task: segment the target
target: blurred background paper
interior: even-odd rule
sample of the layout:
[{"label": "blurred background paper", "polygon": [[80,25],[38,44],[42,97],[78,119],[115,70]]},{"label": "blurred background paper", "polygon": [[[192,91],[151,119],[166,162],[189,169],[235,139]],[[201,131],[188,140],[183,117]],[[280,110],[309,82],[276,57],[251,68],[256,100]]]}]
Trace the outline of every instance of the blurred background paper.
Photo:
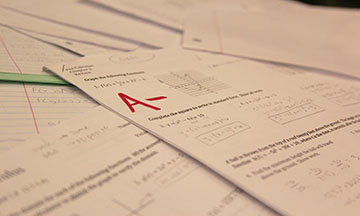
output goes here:
[{"label": "blurred background paper", "polygon": [[82,1],[72,0],[53,1],[43,0],[22,1],[20,0],[2,0],[0,5],[4,8],[29,16],[70,27],[79,29],[86,32],[89,32],[130,43],[140,44],[151,47],[156,48],[166,47],[175,45],[179,46],[180,42],[181,36],[178,32],[169,31],[160,27],[150,25],[120,15],[86,3]]},{"label": "blurred background paper", "polygon": [[360,77],[359,69],[360,65],[360,46],[357,39],[360,38],[360,13],[355,10],[349,10],[321,9],[302,6],[303,7],[294,7],[288,3],[287,7],[274,7],[270,10],[238,10],[229,9],[205,10],[190,12],[184,30],[183,46],[186,48],[196,49],[257,59],[299,65],[323,69],[342,73],[356,77]]},{"label": "blurred background paper", "polygon": [[84,1],[89,2],[109,8],[119,12],[125,15],[131,16],[149,23],[156,24],[177,31],[182,31],[184,22],[187,17],[186,11],[190,9],[198,7],[201,8],[221,8],[223,7],[241,9],[257,9],[271,7],[279,7],[290,4],[299,4],[291,1],[275,0],[266,1],[260,0],[227,0],[225,4],[223,0],[145,0],[147,1],[139,0],[86,0]]},{"label": "blurred background paper", "polygon": [[[80,56],[95,54],[107,51],[110,48],[105,48],[91,44],[76,41],[47,35],[26,30],[22,30],[16,29],[17,31],[22,33],[30,37],[40,40],[40,41],[60,47],[70,52],[72,52]],[[131,48],[135,49],[135,46]],[[114,50],[119,50],[115,48]]]},{"label": "blurred background paper", "polygon": [[29,16],[16,12],[6,9],[0,7],[0,24],[19,29],[17,30],[27,31],[29,34],[32,33],[45,36],[67,40],[77,41],[77,42],[91,45],[100,47],[104,47],[113,49],[126,50],[132,50],[138,47],[138,43],[131,43],[112,38],[75,28],[44,20]]},{"label": "blurred background paper", "polygon": [[61,49],[28,37],[24,35],[6,27],[0,26],[0,71],[3,72],[33,74],[44,74],[48,75],[49,73],[42,71],[42,67],[46,64],[52,64],[58,62],[75,60],[80,57],[73,53],[65,51]]},{"label": "blurred background paper", "polygon": [[146,20],[152,23],[156,23],[171,29],[178,30],[182,30],[182,26],[185,15],[185,10],[190,7],[197,3],[205,3],[214,2],[214,0],[170,0],[172,1],[164,0],[149,0],[145,1],[139,0],[89,0],[87,1],[99,4],[127,14],[133,16]]}]

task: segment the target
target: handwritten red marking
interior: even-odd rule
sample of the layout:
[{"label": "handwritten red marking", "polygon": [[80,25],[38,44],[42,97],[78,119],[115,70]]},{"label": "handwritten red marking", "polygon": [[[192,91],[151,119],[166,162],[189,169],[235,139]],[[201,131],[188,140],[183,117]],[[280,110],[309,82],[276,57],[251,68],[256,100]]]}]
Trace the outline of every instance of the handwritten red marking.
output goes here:
[{"label": "handwritten red marking", "polygon": [[[141,101],[133,98],[127,95],[122,93],[118,93],[119,96],[123,101],[129,108],[131,112],[135,112],[134,106],[139,104],[152,109],[156,110],[160,110],[160,108],[158,107],[156,107]],[[145,99],[149,101],[154,101],[164,99],[168,97],[162,96],[158,96],[160,97],[156,97]],[[128,101],[131,101],[135,103],[131,103]]]},{"label": "handwritten red marking", "polygon": [[149,101],[154,101],[168,98],[165,96],[160,96],[158,97],[151,98],[145,99]]}]

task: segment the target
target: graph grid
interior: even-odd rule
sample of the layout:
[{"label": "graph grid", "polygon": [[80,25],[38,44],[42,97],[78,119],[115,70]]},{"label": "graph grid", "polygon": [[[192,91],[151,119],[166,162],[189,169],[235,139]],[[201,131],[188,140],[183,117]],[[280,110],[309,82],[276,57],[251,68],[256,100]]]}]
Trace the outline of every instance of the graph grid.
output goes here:
[{"label": "graph grid", "polygon": [[221,90],[229,88],[229,86],[217,80],[213,77],[207,76],[201,73],[196,71],[189,70],[187,71],[181,71],[171,72],[167,74],[156,76],[159,82],[163,83],[175,89],[194,97],[218,92]]}]

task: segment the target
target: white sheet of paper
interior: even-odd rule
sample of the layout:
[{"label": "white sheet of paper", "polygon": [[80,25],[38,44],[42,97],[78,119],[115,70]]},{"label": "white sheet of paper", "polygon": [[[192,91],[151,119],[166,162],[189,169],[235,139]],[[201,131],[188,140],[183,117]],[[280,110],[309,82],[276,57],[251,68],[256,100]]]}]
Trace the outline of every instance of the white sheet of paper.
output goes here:
[{"label": "white sheet of paper", "polygon": [[0,24],[1,24],[36,33],[46,35],[63,39],[71,40],[79,42],[85,43],[96,46],[124,50],[133,50],[138,47],[138,43],[131,43],[112,38],[86,31],[74,28],[43,20],[39,19],[16,12],[6,9],[0,7]]},{"label": "white sheet of paper", "polygon": [[41,134],[45,128],[58,124],[61,121],[75,116],[93,107],[97,106],[97,103],[76,88],[68,86],[41,85],[31,84],[8,84],[2,83],[0,86],[0,126],[1,130],[0,135],[0,152],[3,150],[8,150],[18,143],[24,142],[26,137],[32,134]]},{"label": "white sheet of paper", "polygon": [[94,54],[98,54],[112,49],[106,49],[102,47],[96,46],[81,42],[65,39],[60,38],[42,34],[28,31],[27,30],[23,30],[15,29],[15,30],[24,34],[30,37],[35,38],[43,42],[51,44],[63,48],[68,51],[73,52],[81,56],[91,55]]},{"label": "white sheet of paper", "polygon": [[269,7],[276,7],[294,3],[280,0],[270,0],[266,1],[258,0],[228,0],[226,1],[218,0],[149,0],[145,1],[139,0],[85,0],[89,2],[94,2],[101,5],[104,5],[117,11],[155,23],[171,28],[182,31],[184,22],[187,18],[186,11],[195,7],[204,8],[237,8],[249,10],[255,9],[256,10]]},{"label": "white sheet of paper", "polygon": [[185,16],[185,10],[199,3],[204,3],[211,2],[211,0],[185,0],[187,1],[179,0],[151,0],[145,1],[137,0],[139,1],[129,0],[90,0],[90,2],[95,2],[99,4],[105,5],[113,9],[138,17],[178,30],[182,30],[182,27]]},{"label": "white sheet of paper", "polygon": [[[105,36],[130,42],[144,44],[155,47],[167,47],[178,46],[180,45],[181,37],[180,33],[164,29],[156,26],[152,26],[105,10],[93,6],[81,1],[73,0],[64,0],[60,2],[56,1],[38,0],[31,1],[11,0],[3,0],[0,5],[34,17],[79,29],[88,31]],[[63,13],[59,13],[60,10],[66,12],[66,17]]]},{"label": "white sheet of paper", "polygon": [[360,13],[355,10],[333,10],[319,9],[308,7],[300,7],[296,5],[289,4],[282,7],[273,7],[266,10],[244,10],[218,9],[212,10],[206,9],[189,12],[187,21],[184,28],[184,33],[183,46],[187,48],[204,50],[221,53],[273,61],[319,68],[342,73],[359,78],[360,59],[360,46],[357,41],[360,36]]},{"label": "white sheet of paper", "polygon": [[[314,80],[311,84],[300,76],[287,76],[282,69],[272,69],[267,65],[244,60],[215,61],[203,55],[205,61],[201,64],[198,59],[199,54],[183,51],[165,50],[157,52],[135,52],[127,55],[113,54],[86,57],[77,61],[49,66],[50,69],[77,86],[96,100],[143,128],[194,157],[237,185],[278,211],[287,215],[357,215],[359,211],[359,175],[358,177],[360,150],[358,146],[360,115],[358,93],[359,83],[347,81],[351,87],[338,89],[332,85],[322,85],[323,79]],[[342,93],[341,89],[349,89]]]},{"label": "white sheet of paper", "polygon": [[[60,121],[74,116],[92,107],[97,106],[97,103],[76,88],[72,86],[40,85],[23,83],[17,84],[1,83],[0,88],[0,151],[7,150],[16,144],[24,141],[27,135],[40,133],[46,127],[57,124]],[[48,75],[50,73],[42,71],[42,67],[47,64],[56,63],[64,61],[74,60],[80,57],[63,50],[42,42],[33,39],[7,28],[0,26],[0,71],[5,72],[31,74],[44,74]]]},{"label": "white sheet of paper", "polygon": [[[121,118],[116,114],[102,107],[98,107],[78,116],[55,127],[40,136],[29,139],[27,143],[9,152],[0,158],[0,210],[3,215],[32,215],[36,214],[77,215],[201,215],[207,216],[218,215],[246,215],[273,216],[277,215],[245,194],[240,190],[184,154],[176,150]],[[14,156],[22,160],[13,160]],[[17,173],[12,176],[8,173]]]},{"label": "white sheet of paper", "polygon": [[0,26],[0,62],[1,60],[0,69],[1,72],[21,73],[30,74],[49,74],[49,73],[42,71],[42,67],[47,64],[57,63],[60,62],[74,60],[80,57],[79,56],[34,39],[17,32],[4,26]]}]

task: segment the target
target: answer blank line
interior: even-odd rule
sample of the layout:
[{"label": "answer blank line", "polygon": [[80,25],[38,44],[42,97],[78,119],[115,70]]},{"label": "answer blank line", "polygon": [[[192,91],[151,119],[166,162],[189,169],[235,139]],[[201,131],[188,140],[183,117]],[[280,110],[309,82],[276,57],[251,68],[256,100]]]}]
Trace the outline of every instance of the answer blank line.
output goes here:
[{"label": "answer blank line", "polygon": [[129,211],[130,215],[135,215],[142,216],[137,210],[137,209],[134,210],[129,207],[121,202],[117,201],[119,200],[113,199],[113,202],[119,205],[128,211]]}]

